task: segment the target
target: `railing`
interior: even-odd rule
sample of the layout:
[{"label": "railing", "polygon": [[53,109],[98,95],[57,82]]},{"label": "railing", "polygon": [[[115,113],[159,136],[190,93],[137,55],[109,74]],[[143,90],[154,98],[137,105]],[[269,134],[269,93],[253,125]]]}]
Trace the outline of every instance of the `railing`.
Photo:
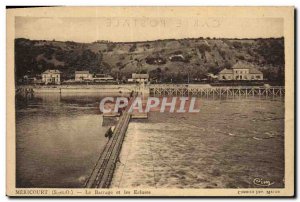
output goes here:
[{"label": "railing", "polygon": [[245,86],[223,87],[204,86],[174,85],[152,85],[149,87],[150,95],[157,96],[178,96],[176,95],[185,96],[193,95],[196,96],[208,96],[212,95],[221,96],[280,96],[284,96],[285,92],[285,88],[282,86],[263,86],[265,87],[257,86]]}]

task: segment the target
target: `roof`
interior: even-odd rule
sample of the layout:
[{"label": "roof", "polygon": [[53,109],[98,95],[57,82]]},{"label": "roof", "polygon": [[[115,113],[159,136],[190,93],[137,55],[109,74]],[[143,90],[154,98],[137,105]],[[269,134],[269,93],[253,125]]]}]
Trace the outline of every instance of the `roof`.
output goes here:
[{"label": "roof", "polygon": [[218,73],[221,74],[232,74],[233,73],[232,69],[228,69],[226,68],[222,70]]},{"label": "roof", "polygon": [[168,58],[171,59],[175,57],[179,57],[183,59],[184,59],[184,56],[181,54],[176,54],[178,55],[173,55]]},{"label": "roof", "polygon": [[62,73],[58,70],[46,70],[46,71],[42,73],[44,74],[58,74]]},{"label": "roof", "polygon": [[257,69],[253,68],[252,67],[249,71],[250,74],[262,74],[262,72]]},{"label": "roof", "polygon": [[247,62],[242,62],[240,61],[236,63],[232,68],[233,69],[249,69],[249,73],[252,74],[262,74],[262,72],[258,70],[254,64]]},{"label": "roof", "polygon": [[149,74],[139,74],[133,73],[132,76],[133,79],[148,79],[149,78]]},{"label": "roof", "polygon": [[89,74],[89,71],[75,71],[75,74]]},{"label": "roof", "polygon": [[207,76],[213,78],[218,78],[218,76],[211,73],[208,73]]}]

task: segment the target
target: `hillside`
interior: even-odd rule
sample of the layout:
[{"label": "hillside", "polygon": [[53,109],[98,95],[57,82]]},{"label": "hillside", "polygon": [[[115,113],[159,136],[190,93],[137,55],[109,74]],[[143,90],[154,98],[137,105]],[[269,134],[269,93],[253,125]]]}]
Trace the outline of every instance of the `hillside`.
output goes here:
[{"label": "hillside", "polygon": [[283,38],[257,39],[205,39],[201,38],[193,39],[186,39],[174,40],[176,39],[123,43],[119,42],[99,41],[92,43],[84,43],[36,40],[31,40],[20,38],[15,40],[15,57],[16,77],[17,81],[25,75],[35,76],[48,69],[58,69],[63,72],[62,78],[67,79],[74,78],[74,70],[88,70],[94,73],[106,73],[120,79],[125,77],[129,78],[132,72],[136,72],[149,73],[151,77],[163,82],[168,81],[185,82],[188,74],[190,74],[190,80],[205,78],[207,73],[213,73],[215,74],[225,67],[229,68],[238,61],[246,61],[255,64],[264,73],[264,77],[271,81],[275,81],[282,82],[284,78],[284,42]]}]

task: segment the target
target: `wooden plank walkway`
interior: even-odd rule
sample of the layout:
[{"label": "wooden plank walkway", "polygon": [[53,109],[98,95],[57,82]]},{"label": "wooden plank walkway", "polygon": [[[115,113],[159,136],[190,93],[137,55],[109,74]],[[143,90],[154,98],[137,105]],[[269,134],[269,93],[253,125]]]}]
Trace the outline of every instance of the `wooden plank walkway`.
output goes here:
[{"label": "wooden plank walkway", "polygon": [[136,95],[130,99],[127,107],[124,111],[119,120],[113,132],[112,138],[108,141],[99,157],[98,161],[97,161],[91,174],[83,187],[87,188],[109,188],[113,175],[116,165],[119,159],[119,156],[125,136],[132,114],[128,112],[130,106],[135,98]]},{"label": "wooden plank walkway", "polygon": [[86,182],[84,186],[86,188],[108,188],[110,184],[118,158],[127,129],[131,116],[128,112],[124,112],[117,124],[114,131],[113,130],[113,135],[111,139],[108,141],[95,166],[91,174]]}]

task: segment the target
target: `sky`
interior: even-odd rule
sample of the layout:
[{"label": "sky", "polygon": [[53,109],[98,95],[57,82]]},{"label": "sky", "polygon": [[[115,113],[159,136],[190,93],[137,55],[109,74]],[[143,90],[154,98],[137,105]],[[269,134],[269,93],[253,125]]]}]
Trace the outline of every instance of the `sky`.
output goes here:
[{"label": "sky", "polygon": [[34,40],[51,40],[64,41],[87,42],[93,42],[99,40],[107,40],[117,42],[140,41],[148,41],[160,39],[170,39],[193,38],[203,37],[230,38],[258,38],[283,37],[283,18],[199,18],[195,17],[191,18],[182,18],[174,17],[170,18],[146,17],[127,17],[129,18],[113,17],[108,18],[102,17],[98,18],[82,17],[63,18],[53,17],[49,18],[39,17],[15,17],[15,38],[26,38]]}]

